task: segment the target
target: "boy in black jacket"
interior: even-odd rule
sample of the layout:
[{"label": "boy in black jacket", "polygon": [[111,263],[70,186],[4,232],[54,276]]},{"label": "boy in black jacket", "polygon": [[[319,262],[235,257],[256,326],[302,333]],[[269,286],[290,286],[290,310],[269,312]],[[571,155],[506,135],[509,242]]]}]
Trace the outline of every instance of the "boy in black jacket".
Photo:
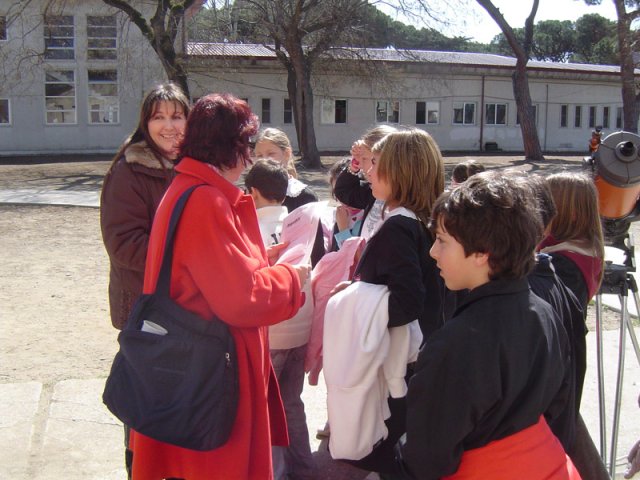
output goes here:
[{"label": "boy in black jacket", "polygon": [[437,262],[447,287],[452,290],[468,289],[469,293],[457,308],[452,319],[430,337],[420,353],[407,395],[407,432],[405,442],[397,447],[399,468],[409,478],[432,479],[460,475],[466,479],[537,478],[574,479],[579,477],[559,442],[548,427],[544,417],[552,419],[566,407],[570,370],[563,368],[568,345],[567,332],[557,326],[551,306],[528,290],[527,276],[534,265],[534,248],[543,230],[532,191],[515,177],[495,172],[486,172],[474,176],[453,190],[442,195],[434,206],[431,227],[437,238],[429,253]]}]

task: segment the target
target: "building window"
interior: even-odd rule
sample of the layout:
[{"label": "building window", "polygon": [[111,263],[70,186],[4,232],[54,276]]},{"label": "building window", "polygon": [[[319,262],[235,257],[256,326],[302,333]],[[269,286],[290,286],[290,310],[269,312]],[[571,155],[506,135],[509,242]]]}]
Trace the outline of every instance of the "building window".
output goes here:
[{"label": "building window", "polygon": [[47,16],[45,19],[44,33],[45,37],[45,58],[51,60],[66,60],[75,58],[74,51],[74,16]]},{"label": "building window", "polygon": [[418,101],[416,104],[416,124],[439,124],[439,102],[433,102]]},{"label": "building window", "polygon": [[380,100],[376,102],[376,123],[399,123],[399,101],[386,101]]},{"label": "building window", "polygon": [[575,106],[574,115],[574,127],[576,128],[580,128],[582,123],[582,107],[580,106]]},{"label": "building window", "polygon": [[459,102],[454,102],[453,107],[453,124],[471,125],[475,124],[475,103]]},{"label": "building window", "polygon": [[491,103],[485,104],[485,120],[487,125],[506,125],[507,121],[507,104]]},{"label": "building window", "polygon": [[621,107],[617,107],[616,110],[616,129],[622,129],[623,112],[623,108]]},{"label": "building window", "polygon": [[117,71],[113,70],[88,70],[88,91],[89,123],[93,124],[100,123],[119,123],[119,105],[117,75]]},{"label": "building window", "polygon": [[272,123],[271,122],[271,99],[267,98],[263,98],[261,102],[261,123],[266,124]]},{"label": "building window", "polygon": [[604,129],[608,129],[610,125],[610,107],[606,106],[602,108],[604,109],[603,110],[602,126]]},{"label": "building window", "polygon": [[561,105],[560,120],[560,127],[567,127],[568,125],[568,105]]},{"label": "building window", "polygon": [[0,16],[0,41],[8,40],[7,39],[7,33],[6,16]]},{"label": "building window", "polygon": [[76,124],[75,76],[73,71],[46,71],[45,84],[46,124]]},{"label": "building window", "polygon": [[[537,125],[537,105],[532,105],[532,106],[534,118],[534,124]],[[520,118],[519,114],[516,108],[516,125],[520,125]]]},{"label": "building window", "polygon": [[336,100],[328,99],[322,99],[321,106],[321,124],[347,124],[347,100],[343,99]]},{"label": "building window", "polygon": [[117,35],[116,16],[87,16],[87,58],[90,60],[112,60],[117,58]]},{"label": "building window", "polygon": [[596,125],[596,106],[590,106],[589,109],[589,128],[594,128]]},{"label": "building window", "polygon": [[0,98],[0,125],[11,125],[11,117],[10,104],[8,99],[4,98]]},{"label": "building window", "polygon": [[286,124],[292,124],[293,122],[293,115],[291,102],[289,98],[285,98],[284,100],[283,111],[283,123]]}]

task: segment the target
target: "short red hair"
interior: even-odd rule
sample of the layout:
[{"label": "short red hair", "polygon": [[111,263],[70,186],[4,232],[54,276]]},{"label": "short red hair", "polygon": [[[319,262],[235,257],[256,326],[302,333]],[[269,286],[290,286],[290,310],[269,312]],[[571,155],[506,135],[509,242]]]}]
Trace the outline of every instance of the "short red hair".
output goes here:
[{"label": "short red hair", "polygon": [[245,166],[251,163],[249,138],[257,133],[259,124],[258,117],[253,113],[246,102],[228,93],[213,93],[200,98],[193,107],[187,119],[185,134],[181,147],[180,157],[190,157],[199,161],[211,164],[224,170],[234,168],[240,160]]}]

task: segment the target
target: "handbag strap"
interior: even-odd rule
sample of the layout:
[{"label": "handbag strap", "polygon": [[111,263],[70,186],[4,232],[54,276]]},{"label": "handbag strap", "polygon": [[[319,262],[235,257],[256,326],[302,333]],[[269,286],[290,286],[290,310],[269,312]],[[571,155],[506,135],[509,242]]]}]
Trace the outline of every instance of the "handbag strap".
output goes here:
[{"label": "handbag strap", "polygon": [[173,253],[173,248],[175,231],[181,215],[188,199],[193,191],[197,188],[206,184],[198,184],[190,187],[182,193],[175,205],[171,216],[165,243],[162,262],[156,286],[156,294],[163,295],[169,298],[169,293]]}]

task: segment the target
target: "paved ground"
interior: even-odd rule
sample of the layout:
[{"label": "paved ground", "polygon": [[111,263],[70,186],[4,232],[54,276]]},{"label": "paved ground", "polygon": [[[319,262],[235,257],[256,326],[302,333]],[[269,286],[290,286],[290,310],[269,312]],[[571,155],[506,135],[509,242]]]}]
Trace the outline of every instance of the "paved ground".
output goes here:
[{"label": "paved ground", "polygon": [[[123,480],[125,476],[121,463],[122,449],[122,430],[119,424],[102,405],[101,394],[106,373],[92,378],[67,377],[63,371],[52,386],[39,379],[22,382],[6,382],[0,375],[0,478],[49,480],[102,479]],[[89,161],[41,163],[41,159],[28,164],[13,164],[5,159],[0,159],[0,202],[96,206],[101,179],[108,163],[102,157]],[[322,479],[362,479],[368,474],[332,461],[326,451],[326,446],[315,438],[315,430],[323,426],[326,419],[325,392],[322,380],[320,386],[305,388],[304,394],[313,449],[319,465]],[[618,457],[623,457],[640,435],[640,411],[636,400],[640,391],[640,366],[627,340],[627,357],[622,395],[622,416]],[[599,441],[595,335],[591,332],[588,337],[589,354],[582,413],[586,423],[597,445]],[[611,410],[615,389],[616,364],[620,350],[618,346],[619,330],[607,329],[603,333],[605,369],[607,428],[611,428]],[[552,157],[545,163],[527,163],[516,157],[480,157],[490,167],[510,166],[532,172],[561,168],[580,168],[581,157]],[[0,365],[6,352],[21,348],[21,329],[3,332],[0,347]],[[301,178],[312,185],[323,197],[327,194],[326,172],[301,172]],[[447,157],[448,169],[463,157]],[[0,312],[9,312],[9,305],[0,305]],[[0,325],[6,325],[6,318],[0,318]],[[607,299],[608,304],[616,304],[615,299]],[[0,247],[3,238],[0,230]]]}]

